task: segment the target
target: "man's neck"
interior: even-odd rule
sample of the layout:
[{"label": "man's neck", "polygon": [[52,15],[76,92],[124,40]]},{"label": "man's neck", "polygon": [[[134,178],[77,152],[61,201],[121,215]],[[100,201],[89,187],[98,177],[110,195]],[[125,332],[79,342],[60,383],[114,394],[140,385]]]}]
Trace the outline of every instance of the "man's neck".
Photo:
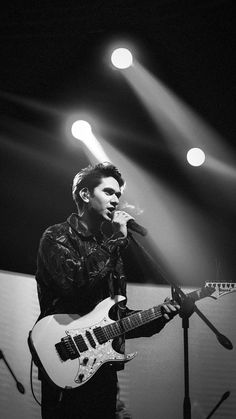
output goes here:
[{"label": "man's neck", "polygon": [[80,221],[82,222],[89,232],[90,232],[95,235],[99,232],[101,231],[101,225],[103,221],[101,217],[96,214],[95,212],[89,211],[85,211],[80,217]]}]

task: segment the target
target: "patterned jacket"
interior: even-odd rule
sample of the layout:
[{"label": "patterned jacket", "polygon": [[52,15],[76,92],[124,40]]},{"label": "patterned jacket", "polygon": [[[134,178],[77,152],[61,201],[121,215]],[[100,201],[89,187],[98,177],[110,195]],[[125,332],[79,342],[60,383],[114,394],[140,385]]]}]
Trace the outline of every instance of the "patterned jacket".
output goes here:
[{"label": "patterned jacket", "polygon": [[[77,313],[82,315],[92,310],[99,302],[108,297],[118,294],[126,296],[126,277],[123,260],[123,254],[129,245],[129,239],[123,238],[119,232],[109,236],[102,233],[96,237],[90,233],[81,221],[77,214],[73,214],[64,222],[50,227],[46,230],[41,238],[38,255],[36,276],[41,313],[39,318],[56,313]],[[127,338],[152,335],[161,329],[166,322],[163,320],[158,320],[126,334]],[[120,303],[118,312],[114,314],[120,318],[128,315],[133,311],[127,308],[124,303]]]}]

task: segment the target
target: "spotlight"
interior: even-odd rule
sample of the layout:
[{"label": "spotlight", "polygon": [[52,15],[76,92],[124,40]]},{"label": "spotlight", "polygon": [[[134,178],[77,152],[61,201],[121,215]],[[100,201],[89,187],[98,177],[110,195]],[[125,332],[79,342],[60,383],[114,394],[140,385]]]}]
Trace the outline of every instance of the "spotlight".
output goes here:
[{"label": "spotlight", "polygon": [[187,154],[187,160],[190,165],[195,166],[195,167],[200,166],[204,163],[205,159],[205,153],[199,148],[193,148],[189,150]]},{"label": "spotlight", "polygon": [[78,139],[84,142],[91,138],[92,132],[91,126],[90,125],[87,121],[81,120],[77,120],[72,124],[71,131],[73,136]]},{"label": "spotlight", "polygon": [[[93,133],[93,132],[90,125],[87,121],[81,120],[77,120],[72,124],[71,131],[73,136],[77,139],[81,141],[92,154],[93,158],[94,156],[98,162],[107,162],[111,160],[109,158],[104,151],[102,146],[98,140]],[[91,157],[90,155],[89,158]]]},{"label": "spotlight", "polygon": [[117,68],[121,69],[125,69],[131,66],[133,61],[133,58],[131,53],[128,49],[124,48],[119,48],[114,50],[111,56],[111,61],[113,65]]}]

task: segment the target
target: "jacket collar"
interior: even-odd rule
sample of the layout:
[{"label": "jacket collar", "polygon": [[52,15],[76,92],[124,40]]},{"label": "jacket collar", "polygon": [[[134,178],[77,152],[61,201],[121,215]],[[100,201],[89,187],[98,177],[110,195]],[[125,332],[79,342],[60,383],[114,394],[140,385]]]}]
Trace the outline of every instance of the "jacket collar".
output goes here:
[{"label": "jacket collar", "polygon": [[73,230],[74,230],[80,235],[87,238],[88,237],[93,237],[93,234],[89,231],[87,227],[81,220],[78,214],[74,213],[73,213],[68,217],[67,222],[69,223]]}]

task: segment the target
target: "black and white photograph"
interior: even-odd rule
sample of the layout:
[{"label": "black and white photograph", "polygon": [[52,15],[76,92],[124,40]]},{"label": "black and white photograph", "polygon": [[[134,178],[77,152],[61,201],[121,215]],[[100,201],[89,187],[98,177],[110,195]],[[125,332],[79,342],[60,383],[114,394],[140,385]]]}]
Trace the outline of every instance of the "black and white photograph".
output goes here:
[{"label": "black and white photograph", "polygon": [[235,6],[232,0],[148,0],[144,1],[120,0],[16,1],[2,3],[0,17],[0,139],[1,177],[0,328],[0,417],[6,419],[234,419],[236,415],[236,243],[235,226],[236,204],[236,168],[235,141],[236,127]]}]

